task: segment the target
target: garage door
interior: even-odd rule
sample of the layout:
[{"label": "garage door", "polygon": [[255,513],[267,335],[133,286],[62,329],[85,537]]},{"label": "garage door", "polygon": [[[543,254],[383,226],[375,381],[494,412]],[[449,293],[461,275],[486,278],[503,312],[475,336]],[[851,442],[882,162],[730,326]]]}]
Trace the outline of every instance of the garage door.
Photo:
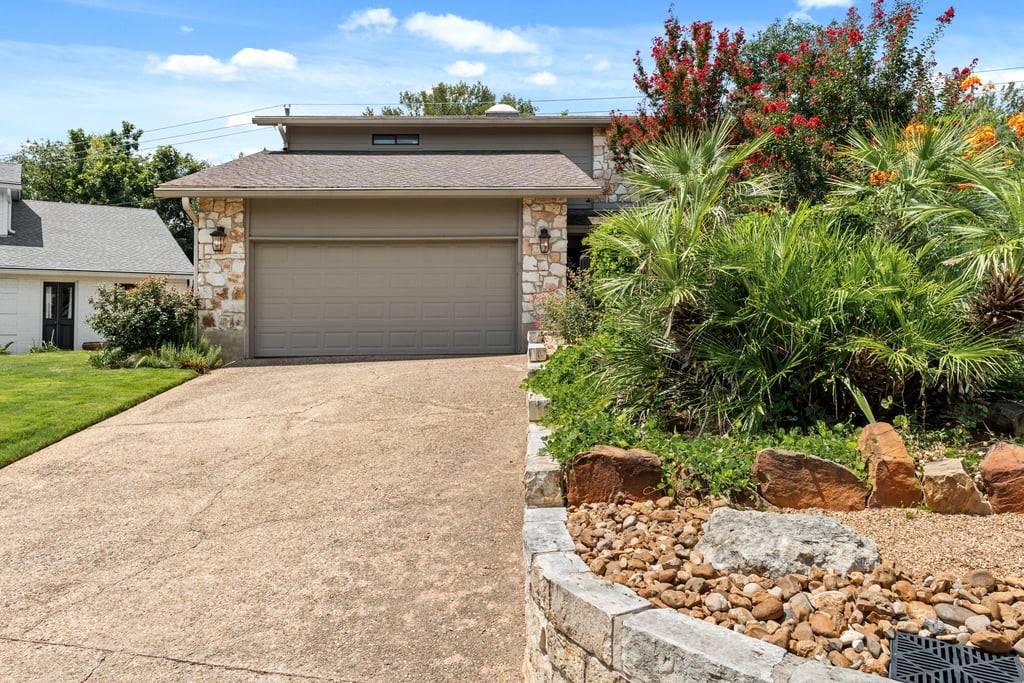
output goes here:
[{"label": "garage door", "polygon": [[254,315],[254,356],[495,354],[515,352],[516,300],[515,242],[478,242],[314,243],[256,243],[254,283],[251,302]]}]

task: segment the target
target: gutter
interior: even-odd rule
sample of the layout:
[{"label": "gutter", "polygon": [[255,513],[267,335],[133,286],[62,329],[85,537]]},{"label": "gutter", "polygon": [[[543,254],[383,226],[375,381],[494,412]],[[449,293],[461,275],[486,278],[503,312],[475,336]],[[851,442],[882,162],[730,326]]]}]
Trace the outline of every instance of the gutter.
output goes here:
[{"label": "gutter", "polygon": [[205,187],[201,188],[156,188],[154,195],[161,198],[178,197],[257,198],[288,197],[317,198],[331,198],[352,197],[356,198],[431,197],[514,197],[518,198],[541,197],[591,198],[600,196],[602,188],[595,186],[568,188],[546,187],[509,189],[505,188],[453,189],[409,188],[359,189],[316,188],[254,189]]}]

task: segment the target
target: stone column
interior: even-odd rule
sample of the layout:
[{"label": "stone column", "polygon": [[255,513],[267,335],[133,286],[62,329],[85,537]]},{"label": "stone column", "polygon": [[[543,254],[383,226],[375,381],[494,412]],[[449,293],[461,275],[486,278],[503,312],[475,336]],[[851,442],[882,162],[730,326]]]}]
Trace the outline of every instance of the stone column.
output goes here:
[{"label": "stone column", "polygon": [[602,195],[598,201],[604,204],[621,204],[626,198],[627,190],[622,180],[616,173],[614,157],[607,143],[607,130],[602,128],[593,128],[593,178],[603,185]]},{"label": "stone column", "polygon": [[[566,285],[567,219],[567,198],[524,198],[522,228],[523,232],[522,281],[522,312],[523,340],[526,331],[534,327],[534,298],[543,292],[556,290]],[[550,233],[550,249],[548,254],[541,253],[539,234],[545,227]]]},{"label": "stone column", "polygon": [[[245,357],[246,315],[245,278],[246,244],[245,239],[245,204],[242,198],[200,198],[198,215],[199,221],[195,256],[197,268],[196,291],[200,301],[198,326],[199,332],[213,343],[221,346],[225,362]],[[226,232],[224,251],[218,253],[213,251],[211,231],[219,226]]]}]

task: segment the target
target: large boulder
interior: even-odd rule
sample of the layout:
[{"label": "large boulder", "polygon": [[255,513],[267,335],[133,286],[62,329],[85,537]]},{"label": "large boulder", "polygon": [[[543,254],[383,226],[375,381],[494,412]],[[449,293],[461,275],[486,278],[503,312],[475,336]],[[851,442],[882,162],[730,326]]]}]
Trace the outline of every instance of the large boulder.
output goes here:
[{"label": "large boulder", "polygon": [[881,561],[876,544],[833,518],[806,514],[783,514],[718,508],[704,525],[704,535],[696,547],[706,561],[720,571],[780,578],[788,574],[808,574],[813,565],[823,569],[834,568],[837,574],[846,574],[852,571],[869,572]]},{"label": "large boulder", "polygon": [[998,433],[1007,434],[1019,437],[1024,435],[1024,402],[1018,401],[997,401],[990,406],[985,419],[986,426]]},{"label": "large boulder", "polygon": [[1024,448],[1009,443],[999,443],[992,447],[980,466],[980,471],[993,511],[997,513],[1024,513]]},{"label": "large boulder", "polygon": [[660,460],[656,455],[641,449],[626,450],[608,445],[596,445],[588,451],[577,454],[568,464],[566,470],[568,504],[573,506],[598,502],[614,502],[626,499],[637,501],[656,500],[664,496],[664,492],[658,488],[662,482],[662,472]]},{"label": "large boulder", "polygon": [[866,485],[849,469],[831,461],[797,452],[769,448],[758,452],[753,467],[753,475],[758,482],[761,495],[773,505],[794,509],[818,508],[841,511],[863,510],[868,493]]},{"label": "large boulder", "polygon": [[914,461],[909,455],[900,436],[889,423],[874,423],[866,426],[863,430],[858,441],[858,447],[868,466],[869,479],[872,489],[868,502],[868,507],[907,507],[919,505],[923,498],[923,491],[917,479]]},{"label": "large boulder", "polygon": [[992,506],[983,499],[974,482],[963,468],[962,460],[951,458],[925,464],[923,470],[924,503],[934,512],[950,514],[966,514],[985,515],[992,514]]}]

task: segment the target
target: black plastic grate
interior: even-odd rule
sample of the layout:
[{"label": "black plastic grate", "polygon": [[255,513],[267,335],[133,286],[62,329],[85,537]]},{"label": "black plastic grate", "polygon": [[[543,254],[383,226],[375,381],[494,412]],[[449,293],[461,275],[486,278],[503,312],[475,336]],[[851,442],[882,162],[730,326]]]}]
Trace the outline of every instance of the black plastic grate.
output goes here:
[{"label": "black plastic grate", "polygon": [[979,649],[909,634],[898,632],[891,644],[891,654],[889,677],[902,683],[1024,683],[1024,667],[1016,655],[998,655],[984,652]]}]

